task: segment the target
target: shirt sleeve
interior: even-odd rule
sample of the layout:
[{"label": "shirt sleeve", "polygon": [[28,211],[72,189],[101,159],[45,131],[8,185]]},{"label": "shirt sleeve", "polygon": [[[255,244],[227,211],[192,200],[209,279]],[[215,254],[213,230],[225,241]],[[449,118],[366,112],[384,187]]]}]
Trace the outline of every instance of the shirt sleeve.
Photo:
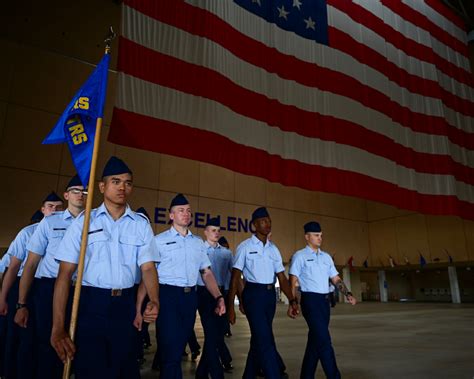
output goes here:
[{"label": "shirt sleeve", "polygon": [[23,261],[27,256],[26,244],[28,243],[27,237],[28,239],[27,234],[23,228],[17,235],[14,240],[9,247],[6,254],[7,254],[16,258],[21,261]]},{"label": "shirt sleeve", "polygon": [[27,246],[27,250],[44,257],[48,243],[48,223],[45,217],[38,225],[35,231],[28,242]]},{"label": "shirt sleeve", "polygon": [[273,244],[274,250],[273,252],[274,256],[274,272],[277,274],[285,271],[285,267],[283,265],[281,254],[278,248],[274,245]]},{"label": "shirt sleeve", "polygon": [[145,263],[150,262],[155,262],[155,263],[160,261],[160,253],[157,245],[155,241],[153,231],[150,224],[146,223],[148,224],[145,230],[144,240],[145,244],[140,250],[138,254],[138,267]]},{"label": "shirt sleeve", "polygon": [[82,229],[83,223],[83,214],[74,220],[67,230],[62,239],[55,254],[55,259],[58,261],[62,261],[71,263],[78,264],[79,260],[81,240]]},{"label": "shirt sleeve", "polygon": [[301,260],[297,255],[293,255],[290,265],[289,274],[294,276],[299,277],[301,272]]},{"label": "shirt sleeve", "polygon": [[211,267],[211,262],[207,254],[206,249],[204,243],[201,243],[200,253],[201,255],[201,261],[200,268],[201,270],[206,268]]},{"label": "shirt sleeve", "polygon": [[334,262],[331,257],[330,259],[329,276],[331,278],[332,278],[338,275],[339,273],[335,267]]},{"label": "shirt sleeve", "polygon": [[245,266],[246,251],[246,247],[245,244],[240,244],[237,248],[236,252],[236,256],[234,257],[233,264],[233,268],[235,268],[241,271],[242,271]]}]

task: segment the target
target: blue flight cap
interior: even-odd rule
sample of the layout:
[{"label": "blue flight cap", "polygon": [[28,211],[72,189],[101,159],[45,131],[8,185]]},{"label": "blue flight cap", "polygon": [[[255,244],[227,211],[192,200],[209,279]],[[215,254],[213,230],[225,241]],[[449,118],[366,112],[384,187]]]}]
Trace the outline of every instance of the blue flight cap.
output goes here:
[{"label": "blue flight cap", "polygon": [[265,207],[262,207],[258,208],[252,213],[251,222],[252,223],[259,218],[270,217],[268,212],[266,208]]},{"label": "blue flight cap", "polygon": [[205,227],[209,226],[220,227],[220,218],[216,217],[212,218],[209,218],[206,223]]},{"label": "blue flight cap", "polygon": [[146,216],[147,219],[150,220],[150,216],[149,215],[144,207],[141,207],[139,208],[134,212],[139,213],[140,213],[145,216]]},{"label": "blue flight cap", "polygon": [[66,192],[69,188],[77,186],[83,186],[83,184],[80,179],[78,175],[73,176],[67,185],[65,189]]},{"label": "blue flight cap", "polygon": [[314,233],[319,233],[322,231],[321,227],[319,223],[314,221],[313,221],[306,223],[304,226],[304,232],[306,233],[304,234],[313,232]]},{"label": "blue flight cap", "polygon": [[41,211],[37,210],[32,216],[30,221],[32,222],[30,223],[37,223],[41,221],[44,217],[44,215]]},{"label": "blue flight cap", "polygon": [[223,235],[222,237],[220,237],[218,241],[219,245],[225,246],[229,246],[229,244],[227,240]]},{"label": "blue flight cap", "polygon": [[189,202],[183,194],[179,193],[173,198],[170,204],[169,210],[171,210],[172,207],[181,205],[185,205],[189,204]]},{"label": "blue flight cap", "polygon": [[62,200],[53,190],[43,201],[43,203],[48,202],[48,201],[53,202],[58,201],[63,202],[63,198]]},{"label": "blue flight cap", "polygon": [[130,175],[134,175],[130,169],[125,163],[124,161],[120,159],[115,156],[112,156],[108,161],[105,166],[102,174],[102,178],[113,175],[117,175],[129,173]]}]

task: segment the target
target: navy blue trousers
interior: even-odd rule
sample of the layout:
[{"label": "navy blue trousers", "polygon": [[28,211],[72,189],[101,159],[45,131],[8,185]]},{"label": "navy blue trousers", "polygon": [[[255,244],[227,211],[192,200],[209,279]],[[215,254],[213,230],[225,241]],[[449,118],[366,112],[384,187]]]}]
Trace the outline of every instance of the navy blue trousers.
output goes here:
[{"label": "navy blue trousers", "polygon": [[[19,284],[20,278],[18,277],[9,292],[7,299],[8,306],[6,339],[4,374],[7,379],[28,379],[35,378],[37,366],[36,348],[35,339],[35,312],[34,307],[29,306],[29,316],[27,328],[22,328],[13,322],[16,312],[16,303],[18,302],[19,288]],[[36,279],[32,285],[28,299],[33,299],[35,294]]]},{"label": "navy blue trousers", "polygon": [[135,292],[133,288],[122,290],[121,296],[111,296],[111,290],[83,286],[82,289],[77,322],[76,341],[76,352],[74,362],[75,379],[102,379],[106,378],[115,379],[135,379],[140,378],[136,347],[137,331],[133,324],[136,312],[135,307]]},{"label": "navy blue trousers", "polygon": [[194,288],[186,293],[182,287],[160,284],[160,312],[156,322],[160,360],[160,379],[182,379],[181,360],[185,346],[194,327],[197,307],[197,294]]},{"label": "navy blue trousers", "polygon": [[219,358],[218,343],[220,335],[222,335],[221,318],[222,318],[215,313],[216,302],[205,286],[198,286],[197,295],[198,293],[198,309],[204,332],[204,345],[202,355],[196,370],[196,378],[206,378],[210,375],[212,379],[224,379],[224,373],[222,365]]},{"label": "navy blue trousers", "polygon": [[4,357],[6,344],[7,326],[7,317],[2,315],[1,317],[0,315],[0,377],[4,377]]},{"label": "navy blue trousers", "polygon": [[[49,379],[62,378],[63,364],[57,355],[50,342],[52,328],[53,310],[52,312],[54,287],[56,278],[41,278],[36,281],[36,288],[34,300],[36,313],[36,323],[38,354],[38,368],[37,379]],[[70,311],[70,307],[68,306],[66,319],[69,319]],[[69,323],[66,323],[66,328]]]},{"label": "navy blue trousers", "polygon": [[332,345],[329,331],[330,311],[330,305],[328,295],[309,292],[301,292],[301,305],[302,313],[309,327],[308,338],[300,376],[301,379],[314,379],[318,363],[320,360],[325,374],[328,379],[339,379],[341,376],[336,364],[335,354]]},{"label": "navy blue trousers", "polygon": [[258,284],[247,282],[242,294],[242,299],[244,308],[249,324],[251,332],[251,340],[250,347],[243,376],[244,379],[255,379],[259,367],[261,367],[264,373],[265,379],[279,379],[281,376],[277,351],[272,328],[272,324],[276,309],[276,298],[274,285]]},{"label": "navy blue trousers", "polygon": [[192,353],[199,352],[201,348],[201,347],[197,339],[196,334],[194,328],[193,328],[191,332],[187,341],[187,343]]}]

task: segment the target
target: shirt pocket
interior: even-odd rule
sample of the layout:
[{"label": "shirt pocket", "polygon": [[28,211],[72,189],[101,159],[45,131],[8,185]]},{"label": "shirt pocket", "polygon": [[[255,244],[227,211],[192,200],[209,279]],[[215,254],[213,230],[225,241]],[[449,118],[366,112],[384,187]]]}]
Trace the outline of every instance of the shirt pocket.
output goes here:
[{"label": "shirt pocket", "polygon": [[122,235],[119,239],[120,244],[121,248],[121,256],[122,264],[129,265],[136,265],[137,263],[138,255],[140,248],[144,246],[145,244],[144,240],[136,236],[132,236]]},{"label": "shirt pocket", "polygon": [[53,230],[50,236],[51,238],[49,242],[48,240],[48,251],[56,252],[59,245],[63,238],[65,234],[66,230]]},{"label": "shirt pocket", "polygon": [[88,235],[88,254],[90,262],[97,262],[101,261],[108,260],[108,245],[110,238],[107,232],[102,231],[94,233]]},{"label": "shirt pocket", "polygon": [[264,259],[262,255],[257,253],[255,254],[247,253],[246,258],[245,265],[248,270],[253,273],[254,276],[256,276],[258,272],[261,272],[265,270],[264,263],[265,265]]},{"label": "shirt pocket", "polygon": [[169,264],[178,261],[178,257],[177,256],[179,252],[180,246],[180,244],[176,242],[172,241],[167,241],[169,242],[164,242],[159,244],[158,247],[160,255],[160,263],[167,264]]}]

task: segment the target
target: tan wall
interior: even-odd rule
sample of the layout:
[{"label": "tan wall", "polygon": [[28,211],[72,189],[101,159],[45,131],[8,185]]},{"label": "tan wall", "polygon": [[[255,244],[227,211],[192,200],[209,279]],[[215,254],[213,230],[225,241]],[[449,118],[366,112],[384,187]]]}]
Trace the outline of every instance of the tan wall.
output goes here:
[{"label": "tan wall", "polygon": [[[304,245],[302,227],[305,222],[316,219],[322,223],[324,231],[324,249],[335,255],[336,264],[344,265],[352,254],[359,267],[367,256],[372,265],[378,265],[381,258],[386,264],[387,252],[399,260],[406,254],[414,260],[418,249],[428,256],[442,256],[438,249],[447,247],[458,260],[474,259],[474,223],[453,218],[427,217],[358,199],[331,194],[312,192],[270,183],[262,179],[239,174],[208,164],[114,145],[106,141],[115,94],[116,73],[111,71],[110,76],[99,165],[99,174],[105,161],[113,153],[127,161],[135,174],[135,192],[131,202],[132,207],[145,206],[152,214],[154,207],[167,207],[174,193],[182,192],[190,197],[194,211],[248,218],[255,207],[263,205],[269,207],[273,220],[273,239],[281,249],[285,261],[289,260],[292,253]],[[119,29],[120,9],[116,2],[86,0],[81,2],[57,1],[47,2],[7,2],[0,16],[0,142],[0,174],[4,181],[1,186],[0,248],[7,246],[21,227],[25,225],[45,194],[53,189],[60,192],[74,171],[66,146],[57,145],[41,146],[41,141],[51,129],[71,97],[87,77],[102,55],[103,49],[101,41],[109,24]],[[225,233],[233,247],[248,235],[243,233]],[[112,68],[115,67],[117,46],[116,42],[113,47]],[[155,232],[163,231],[167,225],[155,225]],[[99,204],[100,196],[96,194],[95,205]]]}]

